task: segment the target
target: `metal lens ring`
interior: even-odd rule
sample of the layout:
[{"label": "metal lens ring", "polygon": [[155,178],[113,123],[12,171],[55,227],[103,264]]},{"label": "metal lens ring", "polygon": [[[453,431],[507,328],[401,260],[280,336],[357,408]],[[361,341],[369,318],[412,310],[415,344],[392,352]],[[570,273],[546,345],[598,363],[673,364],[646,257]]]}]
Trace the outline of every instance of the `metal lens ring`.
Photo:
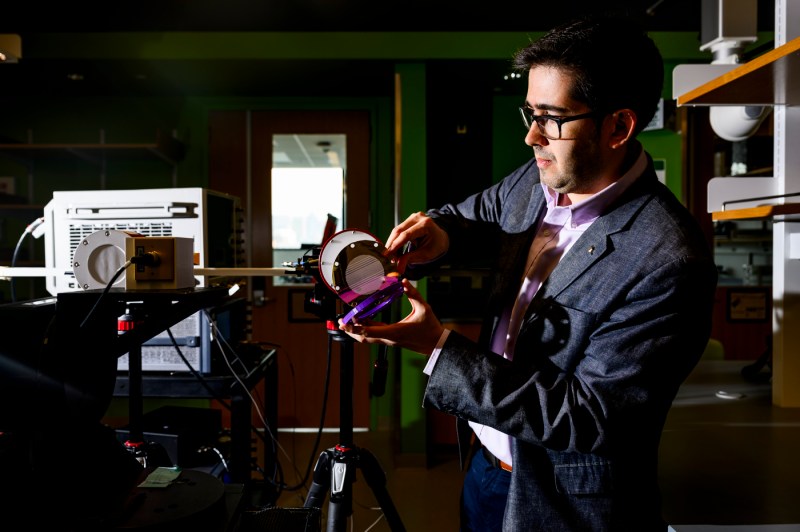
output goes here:
[{"label": "metal lens ring", "polygon": [[[126,262],[125,242],[128,237],[143,236],[134,232],[109,229],[103,229],[94,232],[83,238],[73,252],[73,272],[76,280],[82,289],[96,289],[105,288],[116,273]],[[116,280],[114,286],[125,286],[125,271]]]},{"label": "metal lens ring", "polygon": [[352,243],[365,240],[370,241],[377,242],[376,238],[370,234],[362,231],[347,229],[333,235],[324,243],[320,251],[319,262],[319,272],[322,280],[330,290],[336,292],[333,272],[339,259],[338,258],[341,252]]}]

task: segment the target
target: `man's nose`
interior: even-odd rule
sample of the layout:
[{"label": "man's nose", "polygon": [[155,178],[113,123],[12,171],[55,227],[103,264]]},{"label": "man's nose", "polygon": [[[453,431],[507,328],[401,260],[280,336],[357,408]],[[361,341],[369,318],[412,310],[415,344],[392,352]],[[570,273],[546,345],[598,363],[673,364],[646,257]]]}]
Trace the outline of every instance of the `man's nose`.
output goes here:
[{"label": "man's nose", "polygon": [[531,147],[538,145],[541,146],[548,144],[548,139],[542,135],[535,123],[529,130],[525,137],[525,144]]}]

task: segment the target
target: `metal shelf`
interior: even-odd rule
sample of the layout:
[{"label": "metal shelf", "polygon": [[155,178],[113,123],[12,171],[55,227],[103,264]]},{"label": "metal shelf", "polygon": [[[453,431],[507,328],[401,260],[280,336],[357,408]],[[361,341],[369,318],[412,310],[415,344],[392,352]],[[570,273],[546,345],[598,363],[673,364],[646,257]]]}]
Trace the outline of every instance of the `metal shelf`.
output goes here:
[{"label": "metal shelf", "polygon": [[798,37],[693,89],[677,97],[677,106],[742,105],[800,105],[800,37]]},{"label": "metal shelf", "polygon": [[185,145],[173,137],[158,133],[155,142],[151,143],[8,143],[0,144],[0,155],[23,160],[60,158],[67,154],[97,164],[109,158],[124,160],[149,159],[158,158],[169,164],[174,164],[185,157]]},{"label": "metal shelf", "polygon": [[772,218],[778,216],[783,216],[800,215],[800,203],[789,203],[791,204],[769,205],[723,211],[716,211],[712,212],[712,221],[734,220],[755,219],[761,219]]}]

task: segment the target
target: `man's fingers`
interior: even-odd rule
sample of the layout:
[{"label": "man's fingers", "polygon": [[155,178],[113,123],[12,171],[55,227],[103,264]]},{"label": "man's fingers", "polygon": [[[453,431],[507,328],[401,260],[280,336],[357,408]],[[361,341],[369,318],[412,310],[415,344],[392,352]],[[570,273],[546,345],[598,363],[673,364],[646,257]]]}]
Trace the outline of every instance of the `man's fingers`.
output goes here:
[{"label": "man's fingers", "polygon": [[393,255],[399,255],[408,242],[413,242],[418,239],[424,237],[425,233],[423,222],[428,216],[420,211],[411,215],[392,230],[385,244],[388,254]]},{"label": "man's fingers", "polygon": [[414,300],[421,301],[422,297],[420,293],[413,284],[412,282],[405,278],[400,282],[402,282],[405,294],[410,300]]}]

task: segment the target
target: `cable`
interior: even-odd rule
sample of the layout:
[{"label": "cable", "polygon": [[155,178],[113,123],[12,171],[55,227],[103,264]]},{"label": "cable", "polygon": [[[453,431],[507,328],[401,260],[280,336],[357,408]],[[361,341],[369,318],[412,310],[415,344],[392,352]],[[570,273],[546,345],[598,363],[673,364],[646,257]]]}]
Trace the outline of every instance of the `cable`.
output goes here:
[{"label": "cable", "polygon": [[[274,454],[276,450],[280,450],[290,463],[294,463],[286,451],[280,444],[265,418],[259,406],[246,386],[234,369],[232,364],[227,354],[229,352],[235,356],[236,361],[244,365],[244,363],[227,341],[219,332],[215,322],[208,312],[209,311],[203,310],[211,326],[211,331],[212,337],[219,347],[221,355],[230,373],[239,384],[248,396],[270,439],[261,438],[265,445],[269,442],[272,445]],[[295,486],[286,486],[283,481],[283,476],[282,471],[279,466],[279,462],[275,459],[276,469],[271,480],[265,476],[264,478],[280,490],[287,490],[292,491],[304,487],[312,466],[313,454],[309,464],[305,477],[302,483]],[[260,436],[259,432],[255,429],[255,433]],[[279,482],[275,480],[275,476],[279,478]],[[298,475],[300,474],[299,470],[295,469]],[[316,445],[314,452],[316,452]]]},{"label": "cable", "polygon": [[226,472],[230,471],[228,465],[223,455],[216,447],[203,446],[198,449],[198,452],[202,453],[209,452],[214,452],[218,457],[222,465]]},{"label": "cable", "polygon": [[664,2],[664,0],[657,0],[657,1],[645,10],[646,15],[650,16],[654,16],[656,11],[660,4]]},{"label": "cable", "polygon": [[[218,344],[223,358],[231,373],[239,383],[251,399],[251,403],[255,408],[257,414],[269,436],[269,440],[273,446],[273,451],[279,449],[288,460],[293,463],[291,458],[285,449],[281,446],[262,413],[257,403],[250,392],[236,373],[231,363],[226,354],[222,344],[223,342],[234,355],[236,353],[222,336],[218,334],[218,329],[209,315],[209,321],[212,325],[212,335],[214,339]],[[273,478],[272,484],[280,490],[284,490],[293,491],[304,487],[309,476],[321,435],[321,429],[317,438],[317,442],[311,456],[303,481],[299,484],[295,486],[287,486],[282,482],[279,484],[275,483]],[[296,474],[300,474],[299,470],[295,468]],[[237,360],[241,363],[241,359],[237,356]],[[276,460],[276,467],[279,462]]]},{"label": "cable", "polygon": [[327,410],[327,401],[329,389],[331,369],[333,336],[328,335],[328,347],[322,408],[318,429],[308,465],[306,471],[299,484],[292,487],[287,487],[287,491],[293,491],[305,486],[313,468],[316,463],[318,456],[317,456]]},{"label": "cable", "polygon": [[198,381],[208,392],[212,398],[218,401],[224,407],[228,410],[232,408],[225,402],[226,398],[218,396],[213,389],[203,377],[191,364],[182,352],[178,343],[170,329],[167,329],[166,331],[177,353],[187,368]]},{"label": "cable", "polygon": [[[202,310],[210,324],[212,338],[217,343],[222,357],[232,377],[238,382],[249,398],[270,439],[263,438],[256,428],[252,427],[256,433],[266,445],[268,440],[273,446],[273,452],[277,449],[285,456],[290,463],[295,463],[284,448],[280,444],[265,418],[253,396],[235,370],[227,353],[233,354],[237,362],[244,365],[244,363],[227,341],[219,332],[215,321],[207,310]],[[329,335],[327,361],[322,408],[319,425],[315,441],[306,470],[298,484],[290,486],[285,484],[283,471],[278,460],[275,460],[275,469],[272,480],[265,475],[265,479],[281,491],[293,491],[305,488],[316,460],[323,430],[326,413],[331,371],[332,355],[332,339]],[[175,347],[184,363],[215,399],[221,402],[226,408],[231,408],[224,401],[216,396],[202,377],[191,365],[181,352],[176,340],[169,329],[167,331]],[[299,477],[300,472],[295,466],[295,471]]]},{"label": "cable", "polygon": [[[322,435],[327,408],[327,398],[329,394],[329,390],[332,361],[332,344],[333,340],[331,336],[328,337],[328,349],[325,376],[325,380],[322,409],[320,417],[319,426],[312,451],[310,455],[306,470],[299,482],[291,486],[287,486],[282,482],[275,486],[282,491],[294,491],[305,488],[318,457],[318,450]],[[258,415],[268,432],[272,441],[284,455],[290,463],[294,465],[294,461],[280,444],[257,408]],[[217,327],[209,317],[209,321],[213,324],[212,330],[214,338],[219,344],[220,340],[230,347],[221,335],[217,334]],[[224,354],[224,349],[220,346],[223,353],[223,357],[231,370],[232,368]],[[300,471],[295,467],[296,474],[300,477]],[[276,468],[279,464],[276,459]],[[252,396],[248,393],[252,401]]]},{"label": "cable", "polygon": [[[35,220],[26,226],[15,247],[12,256],[10,266],[13,268],[16,264],[17,258],[23,242],[26,236],[33,233],[35,229],[44,223],[45,219],[44,217],[40,217]],[[16,302],[15,279],[13,276],[10,283],[10,293],[12,302]]]},{"label": "cable", "polygon": [[82,322],[79,328],[84,328],[88,322],[90,318],[98,307],[100,303],[110,290],[114,283],[125,270],[128,267],[134,263],[130,260],[128,260],[118,269],[109,281],[106,286],[104,290]]}]

